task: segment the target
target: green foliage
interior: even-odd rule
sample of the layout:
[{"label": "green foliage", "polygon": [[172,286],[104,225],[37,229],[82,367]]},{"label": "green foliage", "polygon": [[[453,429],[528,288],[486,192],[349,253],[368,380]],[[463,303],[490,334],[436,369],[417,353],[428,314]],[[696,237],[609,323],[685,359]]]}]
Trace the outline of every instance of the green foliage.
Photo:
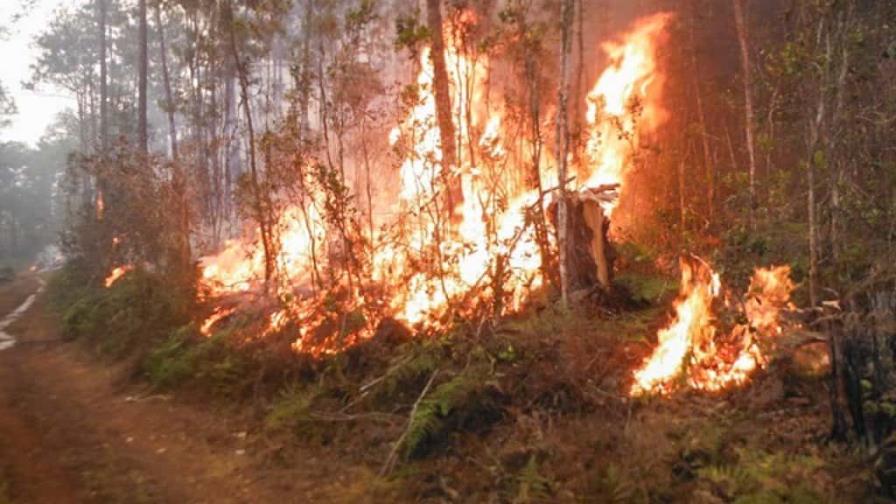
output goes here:
[{"label": "green foliage", "polygon": [[175,328],[183,325],[189,321],[193,300],[175,291],[158,276],[138,269],[128,273],[108,289],[87,287],[81,282],[84,276],[75,266],[68,266],[51,279],[49,289],[51,302],[61,312],[63,336],[70,338],[81,338],[91,343],[103,354],[119,357],[148,348],[152,343],[170,333]]},{"label": "green foliage", "polygon": [[422,344],[412,343],[406,346],[407,352],[398,352],[383,378],[382,384],[379,388],[379,399],[391,399],[397,394],[412,388],[419,388],[425,381],[437,368],[440,362],[444,357],[440,342],[429,341]]},{"label": "green foliage", "polygon": [[818,492],[817,485],[813,484],[815,473],[823,466],[823,462],[816,456],[778,454],[759,450],[739,449],[737,453],[737,462],[733,464],[713,465],[699,470],[698,474],[701,482],[708,484],[713,493],[728,501],[741,504],[764,503],[816,503],[825,501]]},{"label": "green foliage", "polygon": [[152,350],[145,360],[143,366],[145,374],[152,385],[158,388],[170,388],[181,383],[187,378],[195,373],[195,364],[191,354],[188,349],[189,342],[179,335],[174,335]]},{"label": "green foliage", "polygon": [[608,504],[620,504],[624,503],[637,502],[636,498],[639,494],[638,490],[638,486],[630,474],[626,473],[620,466],[610,463],[599,470],[596,474],[589,482],[587,500],[599,498]]},{"label": "green foliage", "polygon": [[176,331],[171,337],[152,349],[142,363],[143,372],[153,386],[160,389],[171,389],[191,382],[207,385],[220,394],[229,395],[235,392],[248,373],[249,363],[245,356],[228,344],[229,332],[219,332],[209,339],[198,340],[195,328],[190,324]]},{"label": "green foliage", "polygon": [[635,300],[651,303],[657,303],[667,295],[676,291],[677,287],[677,283],[668,277],[659,275],[651,275],[632,272],[627,272],[617,276],[615,279],[618,284],[626,288]]},{"label": "green foliage", "polygon": [[539,470],[539,465],[535,455],[531,455],[525,465],[516,477],[517,489],[512,502],[516,504],[525,504],[533,502],[548,502],[551,495],[551,489],[550,480],[542,475]]},{"label": "green foliage", "polygon": [[412,54],[416,53],[417,47],[423,42],[428,40],[431,36],[429,28],[419,20],[419,12],[415,11],[411,16],[399,16],[396,20],[396,33],[395,48],[407,48]]},{"label": "green foliage", "polygon": [[467,425],[467,421],[477,416],[488,416],[494,407],[485,392],[489,384],[486,367],[479,365],[473,365],[439,385],[421,399],[410,421],[404,445],[405,456],[412,457],[424,455],[432,445],[444,439],[453,431]]},{"label": "green foliage", "polygon": [[303,438],[313,437],[315,433],[315,420],[311,415],[311,408],[315,400],[321,392],[318,386],[305,387],[295,384],[284,389],[275,401],[271,410],[265,418],[265,427],[273,431],[290,431]]}]

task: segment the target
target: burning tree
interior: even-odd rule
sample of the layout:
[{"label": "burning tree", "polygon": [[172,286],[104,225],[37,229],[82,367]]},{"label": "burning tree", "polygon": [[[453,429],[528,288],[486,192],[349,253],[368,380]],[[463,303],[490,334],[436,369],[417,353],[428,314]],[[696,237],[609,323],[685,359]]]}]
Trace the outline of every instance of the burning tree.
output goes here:
[{"label": "burning tree", "polygon": [[[271,317],[267,332],[298,331],[294,347],[315,354],[336,350],[374,336],[381,319],[393,318],[414,328],[437,329],[458,316],[489,318],[519,310],[529,297],[545,285],[555,237],[538,231],[543,218],[545,194],[557,202],[564,197],[553,194],[559,185],[556,170],[537,152],[543,149],[540,139],[525,134],[514,137],[507,109],[489,95],[502,93],[493,87],[491,77],[502,70],[493,60],[495,51],[474,50],[478,16],[473,10],[459,10],[443,22],[444,51],[436,58],[425,38],[411,39],[418,78],[402,93],[406,116],[387,138],[397,159],[399,184],[376,200],[367,201],[370,220],[378,210],[384,213],[365,237],[357,210],[357,197],[347,185],[341,139],[337,146],[338,164],[332,164],[324,116],[323,161],[311,152],[291,165],[299,173],[289,190],[299,198],[286,203],[273,226],[280,241],[271,247],[262,234],[229,243],[221,253],[201,259],[203,284],[211,295],[222,296],[259,288],[268,261],[278,266],[275,292],[282,306]],[[654,52],[670,16],[663,14],[644,19],[618,41],[603,45],[609,64],[585,100],[587,141],[584,152],[575,154],[573,185],[568,201],[577,216],[571,236],[586,236],[584,250],[591,266],[576,274],[587,280],[575,284],[612,289],[611,217],[623,192],[642,128],[659,127],[663,119]],[[455,151],[445,154],[445,118],[440,113],[450,105]],[[439,99],[440,59],[444,59],[450,100]],[[338,320],[330,320],[324,305],[336,299]],[[273,258],[265,260],[265,250],[276,250]],[[534,171],[523,167],[535,159]]]}]

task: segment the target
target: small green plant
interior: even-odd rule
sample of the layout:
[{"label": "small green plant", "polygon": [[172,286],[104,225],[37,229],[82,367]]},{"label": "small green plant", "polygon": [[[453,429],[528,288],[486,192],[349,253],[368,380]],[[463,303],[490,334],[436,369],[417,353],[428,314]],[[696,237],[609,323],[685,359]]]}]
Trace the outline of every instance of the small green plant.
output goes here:
[{"label": "small green plant", "polygon": [[226,331],[215,334],[212,338],[199,340],[196,334],[195,327],[191,324],[178,329],[173,335],[151,350],[143,362],[144,373],[152,385],[160,389],[171,389],[191,381],[208,385],[225,395],[233,391],[247,374],[248,364],[246,358],[228,344],[230,333]]},{"label": "small green plant", "polygon": [[313,437],[315,433],[314,426],[316,422],[311,413],[311,407],[321,391],[318,386],[305,387],[294,384],[284,389],[274,403],[265,420],[265,427],[272,431],[289,431],[300,437],[306,438]]},{"label": "small green plant", "polygon": [[404,447],[406,457],[423,456],[430,447],[447,437],[452,431],[463,428],[469,419],[476,417],[488,418],[494,414],[494,405],[490,403],[486,390],[489,385],[486,366],[480,364],[471,366],[450,379],[435,387],[429,394],[422,398],[410,421]]},{"label": "small green plant", "polygon": [[188,341],[180,334],[175,334],[151,351],[144,362],[143,368],[148,380],[154,387],[162,389],[173,387],[182,383],[189,377],[196,374],[194,355],[190,351]]},{"label": "small green plant", "polygon": [[617,504],[628,503],[637,501],[638,489],[631,476],[625,472],[622,468],[615,464],[610,463],[597,471],[589,482],[587,492],[589,493],[585,497],[585,501],[595,501],[600,499],[600,502],[605,502],[609,504]]},{"label": "small green plant", "polygon": [[823,462],[817,456],[797,455],[789,455],[742,448],[737,450],[736,463],[712,465],[697,471],[701,482],[708,485],[714,494],[728,501],[741,504],[764,503],[813,503],[826,502],[822,497],[823,489],[813,485],[814,475],[823,466]]},{"label": "small green plant", "polygon": [[0,470],[0,504],[12,504],[12,498],[10,494],[10,487],[9,482],[6,477],[4,473]]},{"label": "small green plant", "polygon": [[526,464],[515,478],[517,483],[516,494],[512,501],[514,504],[526,504],[534,502],[549,502],[551,494],[551,489],[550,480],[540,473],[539,466],[536,456],[533,454],[529,458]]}]

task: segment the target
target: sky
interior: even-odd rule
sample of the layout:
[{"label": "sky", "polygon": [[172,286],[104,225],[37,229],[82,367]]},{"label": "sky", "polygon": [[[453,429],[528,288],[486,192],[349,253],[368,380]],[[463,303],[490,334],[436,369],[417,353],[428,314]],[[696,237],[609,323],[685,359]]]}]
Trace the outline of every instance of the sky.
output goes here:
[{"label": "sky", "polygon": [[[25,9],[22,5],[22,0],[0,0],[0,23],[8,32],[0,43],[0,81],[13,97],[18,109],[18,114],[13,118],[11,126],[0,131],[0,142],[11,141],[19,141],[35,145],[59,112],[76,106],[74,99],[70,94],[45,84],[32,91],[24,89],[23,82],[29,80],[31,75],[30,65],[37,59],[37,51],[34,47],[33,40],[45,28],[57,9],[61,7],[73,8],[86,0],[29,0]],[[14,16],[23,13],[22,17],[14,22]]]}]

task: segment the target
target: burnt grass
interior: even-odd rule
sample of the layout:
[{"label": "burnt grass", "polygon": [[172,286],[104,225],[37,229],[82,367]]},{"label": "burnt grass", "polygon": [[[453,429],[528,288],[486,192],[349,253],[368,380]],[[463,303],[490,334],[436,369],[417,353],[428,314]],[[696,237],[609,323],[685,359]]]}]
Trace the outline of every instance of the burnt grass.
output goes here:
[{"label": "burnt grass", "polygon": [[487,324],[455,323],[451,332],[418,335],[393,320],[381,323],[377,337],[337,355],[316,359],[297,357],[289,348],[289,335],[259,340],[264,311],[231,316],[210,339],[199,335],[196,323],[183,318],[186,311],[204,309],[190,301],[175,302],[149,273],[130,274],[108,290],[88,289],[72,270],[64,270],[51,283],[49,291],[67,336],[82,339],[100,355],[132,361],[134,379],[144,380],[157,389],[176,393],[181,398],[256,417],[256,442],[271,466],[283,469],[314,450],[327,450],[370,469],[337,502],[867,502],[876,499],[870,463],[858,447],[828,441],[831,425],[825,374],[805,369],[783,351],[745,387],[716,395],[683,391],[667,397],[628,398],[631,371],[651,352],[657,329],[666,322],[673,293],[660,287],[665,279],[641,279],[633,283],[653,286],[638,304],[607,312],[585,306],[565,311],[546,303],[510,318]]}]

